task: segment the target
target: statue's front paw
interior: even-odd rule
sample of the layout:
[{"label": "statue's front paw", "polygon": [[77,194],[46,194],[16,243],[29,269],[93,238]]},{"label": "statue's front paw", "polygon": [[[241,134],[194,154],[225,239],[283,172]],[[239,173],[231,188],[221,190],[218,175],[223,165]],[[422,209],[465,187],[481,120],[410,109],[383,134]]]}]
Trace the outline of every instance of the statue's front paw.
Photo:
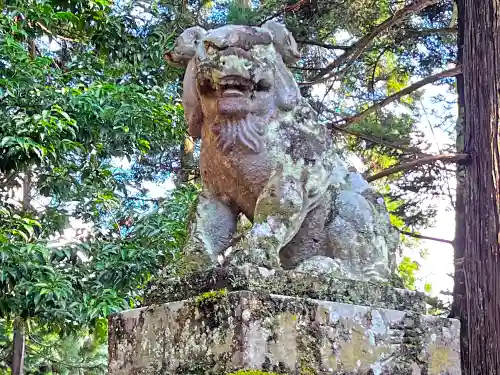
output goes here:
[{"label": "statue's front paw", "polygon": [[189,242],[183,250],[183,261],[185,266],[188,270],[193,272],[206,270],[214,266],[215,264],[213,260],[204,248],[194,242]]},{"label": "statue's front paw", "polygon": [[264,267],[270,269],[276,269],[280,268],[280,261],[278,256],[258,247],[238,246],[232,251],[230,262],[229,261],[230,265],[235,266],[241,266],[246,264],[250,264],[255,266]]},{"label": "statue's front paw", "polygon": [[386,264],[382,262],[371,264],[362,268],[362,276],[365,281],[380,282],[387,281],[389,274],[389,269]]},{"label": "statue's front paw", "polygon": [[296,269],[297,272],[305,273],[310,275],[317,276],[332,276],[340,278],[350,278],[351,274],[340,259],[334,259],[329,257],[323,256],[314,256],[303,261]]}]

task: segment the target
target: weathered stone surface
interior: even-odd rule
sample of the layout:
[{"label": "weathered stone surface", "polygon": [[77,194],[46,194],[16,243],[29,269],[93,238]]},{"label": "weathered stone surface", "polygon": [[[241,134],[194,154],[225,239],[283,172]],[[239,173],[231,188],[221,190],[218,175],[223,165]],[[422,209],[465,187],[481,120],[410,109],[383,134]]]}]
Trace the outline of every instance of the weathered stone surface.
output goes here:
[{"label": "weathered stone surface", "polygon": [[129,311],[110,317],[109,355],[109,375],[211,374],[224,375],[242,369],[257,369],[281,374],[396,375],[460,375],[459,342],[459,321],[385,309],[380,309],[348,304],[276,295],[265,295],[249,291],[229,292],[219,291],[205,294],[193,299]]},{"label": "weathered stone surface", "polygon": [[426,307],[424,294],[403,289],[395,288],[385,282],[365,282],[348,279],[341,279],[324,275],[319,276],[295,271],[273,270],[248,265],[242,267],[214,268],[207,271],[190,274],[184,277],[159,279],[149,285],[145,298],[145,305],[158,304],[191,298],[212,290],[224,288],[229,291],[240,291],[244,290],[298,297],[304,297],[328,301],[348,303],[382,308],[423,313]]},{"label": "weathered stone surface", "polygon": [[[201,138],[200,167],[203,186],[191,224],[190,236],[183,252],[195,268],[210,268],[222,257],[228,255],[227,261],[236,266],[248,263],[269,268],[301,269],[318,273],[334,273],[338,276],[367,281],[389,279],[393,269],[399,234],[392,226],[382,197],[373,190],[360,174],[349,170],[342,150],[333,143],[330,131],[318,120],[318,115],[301,95],[298,85],[286,64],[296,62],[300,57],[296,42],[284,25],[269,21],[260,27],[228,25],[211,30],[204,30],[197,26],[184,31],[166,57],[173,65],[186,67],[183,85],[183,104],[190,135]],[[234,237],[240,212],[252,221],[252,227],[236,242]]]}]

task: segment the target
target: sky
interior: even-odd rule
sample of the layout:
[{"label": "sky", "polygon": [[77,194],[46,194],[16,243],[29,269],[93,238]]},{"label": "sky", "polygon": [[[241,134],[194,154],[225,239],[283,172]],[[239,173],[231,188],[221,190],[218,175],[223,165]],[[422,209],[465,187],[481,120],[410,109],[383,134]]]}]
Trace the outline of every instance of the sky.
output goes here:
[{"label": "sky", "polygon": [[[421,248],[427,248],[428,254],[425,259],[421,259],[417,251],[408,251],[408,255],[419,262],[422,266],[418,276],[422,277],[417,286],[420,290],[423,290],[423,285],[427,282],[431,283],[433,289],[431,294],[435,295],[441,291],[452,290],[453,286],[453,279],[446,275],[454,273],[453,258],[453,247],[449,244],[427,240],[421,240]],[[438,214],[435,220],[434,226],[421,231],[421,234],[442,239],[453,240],[455,228],[455,211],[448,209],[452,207],[448,197],[444,197],[434,202],[438,205]],[[439,153],[441,148],[447,143],[455,143],[446,133],[435,127],[440,122],[436,116],[430,115],[427,118],[423,117],[422,122],[417,125],[425,134],[427,139],[434,141],[429,151],[435,154]],[[449,112],[448,110],[441,107],[437,104],[432,103],[431,98],[436,95],[441,94],[451,96],[445,90],[444,86],[430,85],[425,87],[422,102],[429,114],[433,108],[439,113]],[[453,191],[456,185],[455,178],[448,181],[450,187]],[[434,125],[431,133],[429,122]]]}]

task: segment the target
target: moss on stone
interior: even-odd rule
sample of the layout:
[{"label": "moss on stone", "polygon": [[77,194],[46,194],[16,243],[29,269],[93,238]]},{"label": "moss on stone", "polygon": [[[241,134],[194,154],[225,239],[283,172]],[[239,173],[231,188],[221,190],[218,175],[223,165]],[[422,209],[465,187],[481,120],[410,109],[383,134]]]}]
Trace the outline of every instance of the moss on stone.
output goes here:
[{"label": "moss on stone", "polygon": [[270,372],[257,370],[241,370],[234,372],[227,374],[228,375],[281,375],[279,374],[274,372]]},{"label": "moss on stone", "polygon": [[329,276],[315,276],[290,270],[263,270],[252,266],[250,267],[220,267],[180,277],[165,278],[154,281],[149,285],[145,298],[145,305],[152,305],[192,298],[214,290],[225,289],[230,292],[244,290],[338,302],[347,303],[421,313],[425,313],[425,296],[421,293],[398,289],[386,282],[382,283],[366,282],[337,278]]},{"label": "moss on stone", "polygon": [[223,298],[227,297],[228,291],[224,288],[225,289],[215,290],[209,291],[195,297],[195,302],[198,307],[202,304],[209,303],[214,303],[218,301]]},{"label": "moss on stone", "polygon": [[[239,291],[233,293],[223,288],[200,295],[188,301],[180,302],[128,312],[112,318],[110,324],[110,353],[111,367],[116,369],[133,357],[136,368],[148,368],[147,374],[220,375],[279,375],[354,374],[353,369],[361,364],[358,374],[370,374],[370,366],[384,361],[383,368],[372,374],[385,375],[411,375],[416,373],[438,375],[443,373],[458,374],[452,371],[460,361],[458,348],[459,328],[457,323],[448,319],[422,316],[417,313],[375,309],[363,306],[352,306],[308,299],[278,296],[263,292]],[[262,351],[254,351],[257,342]]]},{"label": "moss on stone", "polygon": [[302,360],[301,362],[299,375],[317,375],[317,371],[311,367],[309,366]]}]

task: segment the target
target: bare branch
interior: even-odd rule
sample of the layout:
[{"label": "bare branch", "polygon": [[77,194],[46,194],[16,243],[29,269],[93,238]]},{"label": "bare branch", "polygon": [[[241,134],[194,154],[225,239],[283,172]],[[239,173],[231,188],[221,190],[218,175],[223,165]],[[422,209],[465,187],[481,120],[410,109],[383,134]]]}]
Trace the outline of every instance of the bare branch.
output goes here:
[{"label": "bare branch", "polygon": [[291,66],[290,69],[305,71],[319,71],[322,69],[320,68],[311,68],[295,66]]},{"label": "bare branch", "polygon": [[70,38],[55,34],[49,29],[39,22],[37,20],[36,24],[44,31],[50,35],[56,38],[67,41],[76,43],[80,43],[80,41]]},{"label": "bare branch", "polygon": [[468,159],[469,155],[467,154],[459,153],[457,154],[447,154],[435,155],[418,158],[415,160],[408,162],[399,164],[393,167],[385,169],[380,172],[366,178],[367,182],[372,182],[381,178],[389,176],[396,173],[414,168],[419,166],[433,163],[437,161],[440,161],[444,163],[455,163],[462,162]]},{"label": "bare branch", "polygon": [[409,236],[414,238],[428,240],[440,242],[445,243],[452,245],[455,243],[451,240],[442,239],[434,237],[423,235],[411,232],[405,231],[398,229],[398,230],[401,234]]},{"label": "bare branch", "polygon": [[351,135],[363,140],[371,142],[382,145],[389,148],[396,149],[414,154],[421,156],[432,156],[422,152],[420,149],[397,144],[384,139],[373,136],[356,131],[340,127],[336,125],[332,124],[328,124],[327,127],[331,129]]},{"label": "bare branch", "polygon": [[328,65],[317,75],[309,82],[301,83],[301,85],[311,85],[323,82],[331,77],[330,74],[333,70],[343,65],[348,65],[358,58],[369,44],[377,37],[389,29],[399,24],[405,20],[407,16],[418,12],[430,6],[439,2],[439,0],[416,0],[411,4],[395,12],[393,16],[387,19],[376,27],[369,33],[352,45],[352,48]]},{"label": "bare branch", "polygon": [[375,84],[377,67],[381,59],[384,55],[390,48],[385,46],[376,58],[374,63],[373,66],[370,84],[369,85],[369,91],[373,94],[375,90]]},{"label": "bare branch", "polygon": [[455,76],[461,73],[461,66],[457,66],[457,67],[432,75],[425,78],[409,86],[378,102],[364,111],[354,116],[341,120],[336,124],[342,127],[346,127],[352,124],[360,121],[364,119],[369,115],[374,112],[393,102],[398,100],[407,95],[423,87],[424,86],[442,79]]},{"label": "bare branch", "polygon": [[303,44],[308,45],[317,46],[328,49],[335,50],[342,50],[346,51],[351,49],[353,48],[352,46],[336,45],[325,43],[320,41],[312,40],[297,40],[295,41],[299,44]]},{"label": "bare branch", "polygon": [[308,0],[300,0],[296,3],[291,5],[287,5],[282,8],[275,13],[266,18],[259,23],[258,26],[262,26],[264,24],[268,21],[273,19],[284,13],[291,12],[295,12],[299,10],[306,2]]},{"label": "bare branch", "polygon": [[435,28],[419,30],[407,30],[406,35],[410,38],[415,37],[426,36],[444,34],[453,34],[458,32],[457,28],[450,27],[452,28]]}]

